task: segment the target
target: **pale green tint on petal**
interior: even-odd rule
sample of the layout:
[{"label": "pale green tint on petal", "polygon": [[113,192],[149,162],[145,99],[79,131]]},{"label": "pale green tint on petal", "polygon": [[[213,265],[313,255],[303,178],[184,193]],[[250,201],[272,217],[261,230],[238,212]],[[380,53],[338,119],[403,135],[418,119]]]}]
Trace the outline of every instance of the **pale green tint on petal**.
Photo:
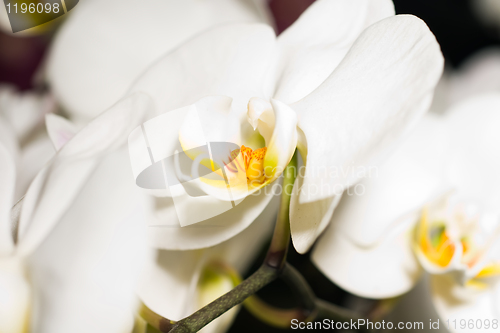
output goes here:
[{"label": "pale green tint on petal", "polygon": [[286,103],[293,103],[303,98],[319,86],[332,72],[342,60],[351,46],[365,28],[378,21],[394,15],[394,6],[391,0],[320,0],[314,2],[300,17],[295,23],[281,34],[278,39],[278,44],[280,51],[280,58],[278,62],[278,87],[274,97]]},{"label": "pale green tint on petal", "polygon": [[34,292],[32,324],[39,333],[63,333],[67,332],[88,333],[131,332],[136,306],[135,288],[147,257],[144,197],[133,181],[126,149],[122,148],[108,153],[98,164],[96,170],[87,178],[72,204],[59,219],[47,237],[28,258],[28,267]]},{"label": "pale green tint on petal", "polygon": [[[299,127],[304,131],[307,147],[307,164],[304,187],[300,195],[300,202],[310,202],[331,196],[336,188],[346,188],[359,180],[363,173],[349,171],[376,165],[391,151],[400,138],[405,135],[430,105],[434,89],[442,72],[443,58],[436,40],[423,21],[413,16],[402,15],[385,19],[368,27],[355,42],[343,60],[334,71],[317,89],[300,101],[291,106],[299,114]],[[318,171],[323,166],[333,166],[342,171],[332,177],[322,177]],[[316,194],[308,193],[313,186],[328,188]]]},{"label": "pale green tint on petal", "polygon": [[[120,102],[97,118],[74,136],[56,155],[54,159],[40,171],[29,188],[23,203],[19,228],[19,244],[18,251],[25,255],[34,250],[58,222],[70,205],[74,203],[75,198],[100,160],[126,143],[128,135],[135,127],[143,122],[150,107],[150,100],[143,94],[134,94]],[[116,168],[129,168],[129,163],[125,165],[116,165]]]},{"label": "pale green tint on petal", "polygon": [[205,30],[215,26],[231,22],[266,22],[264,1],[236,0],[148,0],[86,0],[79,3],[72,11],[58,33],[50,50],[46,72],[47,78],[56,96],[63,106],[71,115],[91,119],[110,107],[123,96],[138,76],[160,57],[176,48],[184,42]]},{"label": "pale green tint on petal", "polygon": [[369,247],[361,247],[354,243],[339,227],[336,223],[332,223],[322,236],[313,251],[312,259],[316,266],[332,281],[344,289],[358,296],[378,299],[398,296],[408,291],[415,285],[421,274],[422,270],[413,253],[412,245],[413,231],[413,220],[416,216],[410,216],[396,228],[386,235],[380,243]]}]

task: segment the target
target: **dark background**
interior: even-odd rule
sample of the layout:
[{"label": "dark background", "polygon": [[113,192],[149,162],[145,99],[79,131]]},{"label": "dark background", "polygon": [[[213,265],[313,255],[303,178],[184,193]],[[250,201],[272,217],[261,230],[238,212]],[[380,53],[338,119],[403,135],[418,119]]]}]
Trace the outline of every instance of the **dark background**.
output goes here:
[{"label": "dark background", "polygon": [[[413,14],[423,19],[429,26],[436,36],[440,44],[448,66],[457,67],[468,57],[480,49],[491,46],[500,45],[500,33],[493,28],[485,25],[476,16],[471,5],[472,0],[394,0],[397,14]],[[16,38],[0,33],[0,84],[6,82],[16,85],[19,89],[24,90],[32,88],[33,74],[41,62],[50,40],[50,35],[25,38]],[[308,255],[299,255],[291,248],[288,261],[297,268],[303,274],[319,297],[331,302],[342,305],[351,304],[355,298],[335,286],[318,271],[311,263]],[[286,29],[314,0],[270,0],[269,6],[275,17],[279,33]],[[279,282],[275,282],[261,291],[258,295],[273,305],[289,308],[294,306],[294,300],[286,286]],[[242,308],[230,331],[232,333],[259,332],[279,332],[284,331],[269,327],[253,318],[246,310]],[[254,264],[251,271],[256,270],[262,261],[265,252],[264,248],[262,255]]]}]

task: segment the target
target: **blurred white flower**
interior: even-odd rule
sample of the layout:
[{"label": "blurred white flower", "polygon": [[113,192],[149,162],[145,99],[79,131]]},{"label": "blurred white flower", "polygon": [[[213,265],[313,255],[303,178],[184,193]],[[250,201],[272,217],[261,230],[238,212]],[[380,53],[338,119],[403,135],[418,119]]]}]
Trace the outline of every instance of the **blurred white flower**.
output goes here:
[{"label": "blurred white flower", "polygon": [[147,1],[133,0],[87,0],[80,2],[70,13],[58,32],[49,51],[46,70],[46,76],[52,90],[64,109],[72,116],[86,122],[110,107],[122,97],[133,82],[148,66],[164,54],[174,49],[188,39],[211,27],[231,22],[260,22],[268,19],[264,0],[151,0]]},{"label": "blurred white flower", "polygon": [[[6,332],[24,332],[24,325],[28,325],[31,332],[130,332],[134,321],[136,283],[147,254],[144,227],[144,210],[140,197],[134,196],[133,185],[126,181],[128,174],[126,168],[113,169],[116,159],[113,155],[120,143],[119,138],[111,141],[114,145],[110,150],[109,142],[102,138],[124,133],[122,143],[126,143],[126,136],[133,127],[127,127],[128,122],[143,121],[144,114],[136,107],[133,112],[129,101],[125,100],[103,117],[96,119],[97,125],[83,130],[64,145],[61,138],[72,138],[71,128],[54,114],[47,118],[56,146],[62,147],[52,160],[42,168],[31,184],[23,200],[12,209],[16,168],[9,149],[10,144],[2,139],[7,132],[2,130],[1,152],[0,231],[2,256],[0,260],[0,328]],[[115,192],[100,191],[104,183]],[[97,159],[96,151],[104,153]],[[13,223],[18,227],[11,231]],[[66,133],[58,132],[62,128]]]},{"label": "blurred white flower", "polygon": [[497,171],[500,166],[498,150],[500,117],[500,94],[485,94],[461,102],[441,116],[430,114],[424,118],[415,132],[379,170],[378,176],[360,181],[364,191],[361,195],[345,196],[334,214],[331,227],[324,234],[313,253],[313,261],[333,281],[352,293],[371,298],[387,298],[403,294],[412,288],[424,270],[433,275],[431,281],[433,302],[442,319],[500,319],[498,309],[500,281],[500,191],[500,178]]}]

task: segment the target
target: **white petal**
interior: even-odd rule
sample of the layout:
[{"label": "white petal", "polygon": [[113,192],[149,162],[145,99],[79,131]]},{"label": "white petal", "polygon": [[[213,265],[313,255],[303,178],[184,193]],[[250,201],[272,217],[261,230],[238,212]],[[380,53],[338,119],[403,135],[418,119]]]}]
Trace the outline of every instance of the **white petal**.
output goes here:
[{"label": "white petal", "polygon": [[413,253],[412,245],[413,233],[413,221],[416,216],[410,216],[402,223],[396,228],[387,233],[382,241],[371,247],[362,247],[356,244],[339,228],[338,221],[334,221],[326,231],[313,251],[312,260],[328,278],[344,289],[358,296],[370,298],[386,298],[398,296],[408,291],[413,287],[420,276],[422,270]]},{"label": "white petal", "polygon": [[31,287],[26,275],[25,268],[22,261],[15,257],[2,257],[0,260],[0,293],[1,297],[0,306],[0,331],[8,333],[21,333],[26,332],[29,325],[29,317],[31,294]]},{"label": "white petal", "polygon": [[263,1],[233,0],[202,1],[198,0],[154,0],[146,2],[135,0],[107,0],[103,1],[81,1],[58,33],[51,50],[47,65],[47,75],[56,96],[70,113],[91,118],[97,115],[115,103],[127,90],[133,82],[150,64],[188,39],[211,27],[230,22],[257,22],[264,19],[259,13],[264,7]]},{"label": "white petal", "polygon": [[477,204],[486,211],[500,213],[498,205],[500,198],[500,177],[498,177],[498,171],[500,167],[500,153],[498,149],[498,142],[500,142],[500,133],[497,128],[500,124],[500,94],[489,94],[469,99],[457,105],[447,112],[449,125],[453,132],[451,138],[454,143],[449,162],[448,175],[451,181],[457,188],[464,200],[468,199]]},{"label": "white petal", "polygon": [[0,86],[0,112],[11,125],[14,131],[19,139],[25,138],[35,127],[35,126],[43,124],[44,116],[48,113],[54,111],[55,107],[55,100],[50,94],[39,94],[32,92],[19,93],[13,88],[9,86]]},{"label": "white petal", "polygon": [[478,52],[468,59],[466,63],[461,66],[458,71],[454,72],[450,79],[449,94],[449,100],[454,104],[479,94],[491,92],[500,92],[500,49],[496,48],[490,48]]},{"label": "white petal", "polygon": [[268,205],[271,200],[275,195],[273,191],[279,191],[279,182],[273,184],[268,186],[249,196],[233,208],[219,215],[193,225],[181,227],[177,213],[172,198],[168,197],[162,198],[151,198],[155,214],[149,222],[148,231],[151,245],[162,249],[181,250],[187,250],[204,248],[216,245],[235,236],[248,227],[260,214],[268,214],[268,210],[273,210],[273,207]]},{"label": "white petal", "polygon": [[31,252],[44,238],[59,220],[66,210],[73,202],[76,196],[101,158],[125,144],[128,134],[139,124],[143,122],[150,106],[150,100],[144,94],[135,94],[120,102],[96,119],[83,129],[59,151],[53,160],[41,170],[29,188],[23,203],[19,228],[19,242],[18,251],[25,254]]},{"label": "white petal", "polygon": [[30,142],[21,150],[20,154],[17,179],[16,180],[16,190],[15,199],[16,201],[26,194],[27,189],[37,174],[42,168],[55,154],[55,149],[47,135],[43,134],[36,139]]},{"label": "white petal", "polygon": [[11,209],[14,204],[13,200],[15,187],[16,171],[15,161],[11,151],[8,147],[13,145],[13,135],[9,135],[8,127],[0,120],[0,184],[2,184],[0,187],[0,255],[6,255],[13,251],[14,245],[12,234],[11,215]]},{"label": "white petal", "polygon": [[240,274],[244,273],[260,250],[263,244],[267,242],[275,224],[278,200],[273,200],[267,209],[244,231],[228,240],[208,249],[185,251],[171,251],[159,250],[156,259],[151,263],[140,285],[138,293],[143,302],[154,311],[169,319],[178,320],[198,309],[194,296],[203,266],[211,261],[216,261],[227,264],[237,270]]},{"label": "white petal", "polygon": [[451,188],[446,179],[446,162],[448,161],[449,135],[446,124],[440,117],[429,114],[424,116],[410,136],[400,143],[396,150],[380,167],[370,169],[366,178],[347,191],[336,210],[332,221],[355,244],[360,247],[368,247],[373,246],[383,238],[386,233],[396,226],[399,220],[410,214],[420,214],[424,205],[448,192]]},{"label": "white petal", "polygon": [[299,203],[299,192],[304,182],[303,175],[300,171],[294,185],[290,206],[290,221],[291,235],[294,247],[296,251],[302,254],[307,252],[314,243],[319,235],[323,232],[330,222],[332,215],[340,200],[341,195],[333,196],[323,199],[311,202],[303,203]]},{"label": "white petal", "polygon": [[136,303],[135,290],[141,270],[147,254],[144,206],[142,195],[133,182],[126,149],[122,149],[109,154],[103,159],[98,168],[86,181],[81,191],[45,240],[29,258],[29,269],[35,293],[34,298],[33,327],[40,333],[87,332],[129,332],[132,328]]},{"label": "white petal", "polygon": [[[493,319],[500,320],[499,302],[500,300],[500,284],[481,291],[471,288],[464,287],[460,285],[449,275],[434,275],[431,281],[432,299],[435,307],[443,322],[449,320],[450,326],[450,332],[475,333],[479,329],[460,329],[460,320],[465,319],[473,319],[475,323],[480,319],[484,325],[485,320],[490,320],[490,325]],[[451,324],[456,320],[456,328]]]},{"label": "white petal", "polygon": [[[391,150],[399,138],[407,133],[409,129],[430,105],[434,88],[442,72],[443,60],[438,44],[426,25],[419,18],[404,15],[385,19],[367,28],[356,41],[344,59],[322,85],[302,100],[292,105],[299,115],[299,126],[305,134],[306,142],[298,142],[302,145],[307,145],[307,164],[305,181],[300,200],[305,203],[331,196],[339,186],[344,189],[364,175],[356,172],[357,168],[375,165]],[[324,165],[336,167],[340,172],[332,177],[322,177],[319,172]],[[309,194],[313,185],[319,188],[327,187],[316,195]]]},{"label": "white petal", "polygon": [[296,22],[279,36],[278,41],[281,58],[279,62],[281,66],[278,70],[278,86],[274,97],[286,103],[296,102],[310,93],[320,85],[332,72],[338,65],[361,32],[370,25],[387,17],[394,15],[394,6],[391,0],[321,0],[313,3],[299,18]]},{"label": "white petal", "polygon": [[226,96],[233,99],[233,108],[242,114],[247,111],[247,103],[253,96],[269,97],[270,92],[264,91],[268,73],[274,64],[275,48],[275,35],[270,27],[262,24],[237,24],[222,26],[208,30],[187,42],[158,61],[143,74],[133,86],[132,91],[140,91],[148,93],[155,101],[155,111],[159,114],[193,104],[206,96]]},{"label": "white petal", "polygon": [[69,141],[75,135],[77,130],[73,124],[68,120],[63,117],[53,114],[49,114],[45,116],[46,120],[47,131],[52,142],[54,146],[57,151]]}]

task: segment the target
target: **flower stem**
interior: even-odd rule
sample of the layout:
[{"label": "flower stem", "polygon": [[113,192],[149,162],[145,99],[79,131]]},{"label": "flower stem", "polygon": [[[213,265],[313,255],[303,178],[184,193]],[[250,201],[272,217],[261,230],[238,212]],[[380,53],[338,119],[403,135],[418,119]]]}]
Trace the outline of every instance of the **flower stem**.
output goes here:
[{"label": "flower stem", "polygon": [[243,302],[248,297],[252,295],[266,285],[275,280],[278,276],[278,272],[276,269],[264,264],[253,274],[232,290],[207,305],[189,316],[177,322],[169,332],[172,333],[185,333],[196,332],[221,315],[233,307]]},{"label": "flower stem", "polygon": [[264,262],[271,267],[277,268],[279,271],[284,267],[290,241],[290,233],[289,210],[292,190],[297,174],[297,151],[296,151],[283,173],[284,178],[279,211],[270,247]]}]

